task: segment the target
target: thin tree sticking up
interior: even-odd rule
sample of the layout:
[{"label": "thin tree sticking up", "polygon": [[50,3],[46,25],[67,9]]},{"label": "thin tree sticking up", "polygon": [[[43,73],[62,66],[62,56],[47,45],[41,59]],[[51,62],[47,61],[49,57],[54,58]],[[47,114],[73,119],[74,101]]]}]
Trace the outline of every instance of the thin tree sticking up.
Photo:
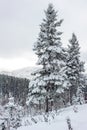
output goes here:
[{"label": "thin tree sticking up", "polygon": [[71,127],[71,122],[70,118],[67,118],[67,120],[68,130],[73,130],[72,125]]}]

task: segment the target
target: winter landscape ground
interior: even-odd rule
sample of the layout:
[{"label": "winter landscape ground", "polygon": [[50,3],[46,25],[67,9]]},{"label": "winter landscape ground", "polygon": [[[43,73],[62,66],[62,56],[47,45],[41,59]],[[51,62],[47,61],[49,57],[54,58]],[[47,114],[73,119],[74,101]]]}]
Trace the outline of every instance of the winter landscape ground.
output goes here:
[{"label": "winter landscape ground", "polygon": [[[48,122],[44,122],[43,120],[43,116],[37,116],[33,118],[37,121],[36,125],[33,121],[31,121],[29,117],[24,118],[23,121],[23,126],[18,128],[18,130],[68,130],[67,119],[68,118],[70,118],[71,122],[71,127],[72,125],[73,130],[86,130],[87,128],[87,104],[83,104],[85,105],[79,105],[75,107],[77,107],[77,111],[75,113],[74,108],[74,106],[59,110],[55,116],[54,116],[54,120],[51,116],[55,114],[53,113],[52,112],[48,118]],[[30,122],[29,126],[24,126],[28,121]]]}]

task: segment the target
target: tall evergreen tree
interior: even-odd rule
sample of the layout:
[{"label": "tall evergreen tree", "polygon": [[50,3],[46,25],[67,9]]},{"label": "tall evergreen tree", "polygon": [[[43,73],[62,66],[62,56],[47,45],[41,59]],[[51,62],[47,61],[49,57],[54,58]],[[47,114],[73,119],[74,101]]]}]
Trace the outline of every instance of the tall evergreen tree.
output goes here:
[{"label": "tall evergreen tree", "polygon": [[40,26],[40,31],[38,39],[34,46],[34,50],[36,54],[38,57],[38,62],[37,64],[42,66],[42,68],[35,73],[37,75],[35,79],[34,80],[30,82],[30,88],[32,89],[31,93],[34,99],[38,100],[40,102],[41,100],[45,101],[46,107],[46,112],[50,111],[49,110],[49,103],[50,99],[53,103],[54,101],[56,96],[58,96],[58,94],[63,92],[63,91],[66,86],[64,81],[66,77],[65,72],[64,74],[65,66],[65,62],[64,62],[66,55],[65,57],[65,52],[62,46],[61,41],[61,36],[62,32],[58,31],[57,28],[58,27],[60,27],[63,20],[61,20],[57,21],[57,11],[55,11],[53,5],[51,4],[50,3],[46,11],[45,12],[45,18]]},{"label": "tall evergreen tree", "polygon": [[74,33],[72,34],[72,38],[69,42],[71,43],[68,45],[68,49],[67,64],[67,72],[66,72],[68,77],[69,83],[69,92],[70,104],[73,104],[75,100],[77,100],[78,97],[82,97],[79,95],[82,94],[82,87],[84,87],[84,74],[83,76],[84,68],[84,63],[80,61],[80,50],[79,43],[78,43],[76,35]]}]

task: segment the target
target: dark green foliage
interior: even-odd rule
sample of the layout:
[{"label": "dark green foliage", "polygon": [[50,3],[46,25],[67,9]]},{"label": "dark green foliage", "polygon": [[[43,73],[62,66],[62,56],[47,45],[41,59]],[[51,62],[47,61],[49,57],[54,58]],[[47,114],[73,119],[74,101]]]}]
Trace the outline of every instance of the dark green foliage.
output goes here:
[{"label": "dark green foliage", "polygon": [[10,76],[4,75],[0,75],[0,93],[4,98],[5,96],[9,97],[9,93],[11,93],[14,98],[15,102],[17,102],[21,104],[22,105],[26,104],[25,103],[28,92],[29,79],[28,81],[28,79],[18,78]]}]

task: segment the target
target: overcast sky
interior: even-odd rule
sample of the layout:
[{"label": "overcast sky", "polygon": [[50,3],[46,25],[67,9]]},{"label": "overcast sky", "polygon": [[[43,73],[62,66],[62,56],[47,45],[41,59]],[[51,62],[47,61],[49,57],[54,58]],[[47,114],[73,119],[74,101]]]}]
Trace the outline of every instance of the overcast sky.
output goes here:
[{"label": "overcast sky", "polygon": [[44,17],[44,10],[46,10],[48,6],[49,3],[53,3],[55,10],[58,10],[58,18],[63,18],[64,20],[63,24],[61,26],[61,30],[64,32],[62,36],[62,40],[64,47],[67,43],[68,45],[68,41],[71,37],[73,31],[77,36],[81,49],[81,56],[82,60],[86,62],[87,60],[87,0],[0,0],[0,70],[13,70],[30,66],[35,66],[36,60],[37,62],[37,58],[36,56],[32,50],[34,42],[38,39],[37,38],[39,31],[39,25],[41,24],[42,20]]}]

